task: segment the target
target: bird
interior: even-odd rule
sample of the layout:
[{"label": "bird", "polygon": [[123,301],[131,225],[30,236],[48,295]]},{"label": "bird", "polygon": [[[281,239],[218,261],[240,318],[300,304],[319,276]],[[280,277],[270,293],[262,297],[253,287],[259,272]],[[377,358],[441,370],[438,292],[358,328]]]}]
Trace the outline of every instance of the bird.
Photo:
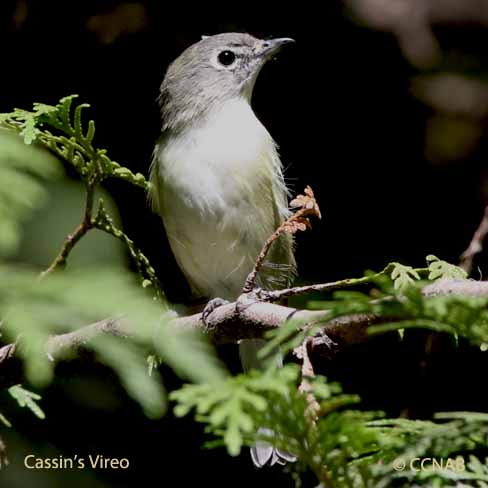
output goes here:
[{"label": "bird", "polygon": [[[284,45],[294,42],[292,38],[259,39],[249,34],[232,32],[206,36],[186,49],[168,67],[160,89],[159,102],[162,119],[162,130],[154,149],[150,172],[150,197],[154,211],[161,216],[171,249],[195,297],[216,302],[236,300],[241,293],[247,276],[251,272],[264,243],[290,214],[288,203],[289,192],[284,177],[283,168],[275,141],[252,109],[251,102],[254,86],[262,68]],[[257,285],[268,290],[290,286],[296,274],[293,236],[284,233],[273,244],[258,278]],[[250,448],[252,460],[257,467],[296,460],[291,454],[278,450],[263,441]],[[239,346],[241,363],[244,370],[264,367],[257,351],[263,346],[263,340],[241,340]]]}]

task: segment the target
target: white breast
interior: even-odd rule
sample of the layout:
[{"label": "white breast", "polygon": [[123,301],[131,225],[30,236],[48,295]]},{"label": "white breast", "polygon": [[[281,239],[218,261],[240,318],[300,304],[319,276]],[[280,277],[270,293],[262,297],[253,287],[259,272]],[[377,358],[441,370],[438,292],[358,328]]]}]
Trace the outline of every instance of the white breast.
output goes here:
[{"label": "white breast", "polygon": [[271,169],[269,163],[263,167],[262,160],[267,158],[274,149],[274,145],[267,131],[255,116],[247,102],[240,99],[226,104],[190,129],[168,142],[161,150],[159,157],[163,180],[171,186],[176,186],[188,198],[194,201],[191,204],[212,211],[227,209],[227,197],[241,193],[242,180],[248,180],[251,185],[256,176],[267,170],[270,174]]},{"label": "white breast", "polygon": [[153,178],[158,177],[160,210],[172,249],[179,264],[196,293],[209,297],[216,296],[233,299],[238,295],[264,242],[274,230],[276,223],[276,210],[286,213],[286,202],[281,174],[281,167],[273,140],[254,114],[246,100],[240,99],[225,104],[216,110],[189,131],[167,141],[157,149],[157,171]]}]

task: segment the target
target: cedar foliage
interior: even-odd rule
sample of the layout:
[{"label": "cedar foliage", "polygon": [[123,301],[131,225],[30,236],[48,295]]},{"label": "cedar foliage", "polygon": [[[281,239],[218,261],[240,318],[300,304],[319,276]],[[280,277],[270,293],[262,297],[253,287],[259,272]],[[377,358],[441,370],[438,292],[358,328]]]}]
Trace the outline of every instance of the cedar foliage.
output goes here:
[{"label": "cedar foliage", "polygon": [[[87,346],[94,350],[96,359],[114,370],[127,391],[151,419],[165,414],[166,394],[152,355],[150,375],[146,364],[149,352],[190,382],[169,394],[178,417],[194,413],[196,421],[204,424],[210,437],[207,447],[224,446],[232,457],[257,441],[266,441],[298,457],[287,469],[299,487],[301,473],[312,470],[323,487],[453,486],[488,487],[487,445],[488,441],[488,414],[472,412],[441,413],[427,420],[387,419],[382,412],[362,410],[359,396],[342,393],[340,385],[318,375],[309,379],[310,391],[318,406],[311,416],[309,397],[298,390],[301,372],[295,364],[232,376],[225,371],[204,337],[195,331],[177,331],[168,324],[171,314],[153,267],[131,238],[115,226],[102,201],[94,203],[94,191],[106,178],[118,178],[147,191],[147,179],[110,159],[105,150],[94,146],[95,122],[82,122],[82,112],[86,104],[73,105],[76,96],[68,96],[54,106],[35,103],[32,111],[18,109],[0,116],[0,322],[3,342],[21,340],[19,352],[24,363],[26,381],[36,389],[53,381],[53,362],[44,349],[48,336],[74,330],[83,325],[112,316],[124,316],[137,325],[137,333],[129,339],[105,335]],[[468,339],[476,348],[488,349],[488,297],[424,296],[421,291],[426,282],[442,279],[465,279],[466,275],[462,269],[429,254],[425,268],[416,268],[391,262],[383,271],[347,281],[348,291],[336,291],[329,299],[310,303],[310,307],[328,310],[331,318],[356,313],[372,313],[386,321],[370,330],[374,334],[420,328]],[[62,174],[59,158],[75,170],[86,187],[85,213],[80,238],[93,228],[106,232],[125,243],[138,271],[138,278],[124,271],[110,269],[58,270],[67,264],[70,248],[40,280],[38,271],[7,261],[19,244],[22,221],[46,198],[43,182]],[[269,336],[269,347],[262,353],[270,355],[277,346],[288,353],[319,331],[312,327],[297,331],[298,323],[290,322]],[[7,389],[8,395],[41,419],[50,412],[43,412],[40,395],[17,384]],[[420,459],[427,457],[452,461],[441,469],[398,469],[399,464],[416,468]],[[355,285],[370,283],[370,292],[354,290]],[[0,414],[0,420],[11,428],[11,422]]]}]

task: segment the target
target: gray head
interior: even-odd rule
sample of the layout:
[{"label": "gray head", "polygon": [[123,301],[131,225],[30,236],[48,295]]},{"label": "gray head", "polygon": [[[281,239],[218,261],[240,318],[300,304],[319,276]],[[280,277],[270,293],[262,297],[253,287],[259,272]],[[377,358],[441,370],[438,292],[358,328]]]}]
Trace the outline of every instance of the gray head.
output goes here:
[{"label": "gray head", "polygon": [[185,50],[169,67],[160,89],[160,101],[163,119],[163,129],[181,130],[191,121],[205,113],[215,105],[240,96],[250,99],[256,79],[263,65],[285,44],[294,41],[288,38],[261,40],[245,33],[224,33],[208,37],[205,37]]}]

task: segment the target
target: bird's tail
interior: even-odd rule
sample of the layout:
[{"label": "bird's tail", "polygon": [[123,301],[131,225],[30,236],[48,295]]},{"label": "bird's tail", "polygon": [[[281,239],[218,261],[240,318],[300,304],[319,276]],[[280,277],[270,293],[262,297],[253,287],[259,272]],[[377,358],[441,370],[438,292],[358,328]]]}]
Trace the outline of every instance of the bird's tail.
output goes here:
[{"label": "bird's tail", "polygon": [[[262,467],[268,464],[273,465],[276,463],[284,465],[287,462],[296,462],[296,457],[289,453],[276,448],[269,444],[263,441],[258,441],[255,445],[250,448],[251,457],[255,466]],[[239,351],[242,367],[245,372],[254,369],[263,369],[265,366],[262,359],[258,358],[258,354],[260,350],[267,342],[259,339],[246,339],[239,342]],[[257,431],[267,435],[274,434],[269,429],[261,428]],[[282,357],[277,353],[278,361],[278,366],[282,367]]]}]

